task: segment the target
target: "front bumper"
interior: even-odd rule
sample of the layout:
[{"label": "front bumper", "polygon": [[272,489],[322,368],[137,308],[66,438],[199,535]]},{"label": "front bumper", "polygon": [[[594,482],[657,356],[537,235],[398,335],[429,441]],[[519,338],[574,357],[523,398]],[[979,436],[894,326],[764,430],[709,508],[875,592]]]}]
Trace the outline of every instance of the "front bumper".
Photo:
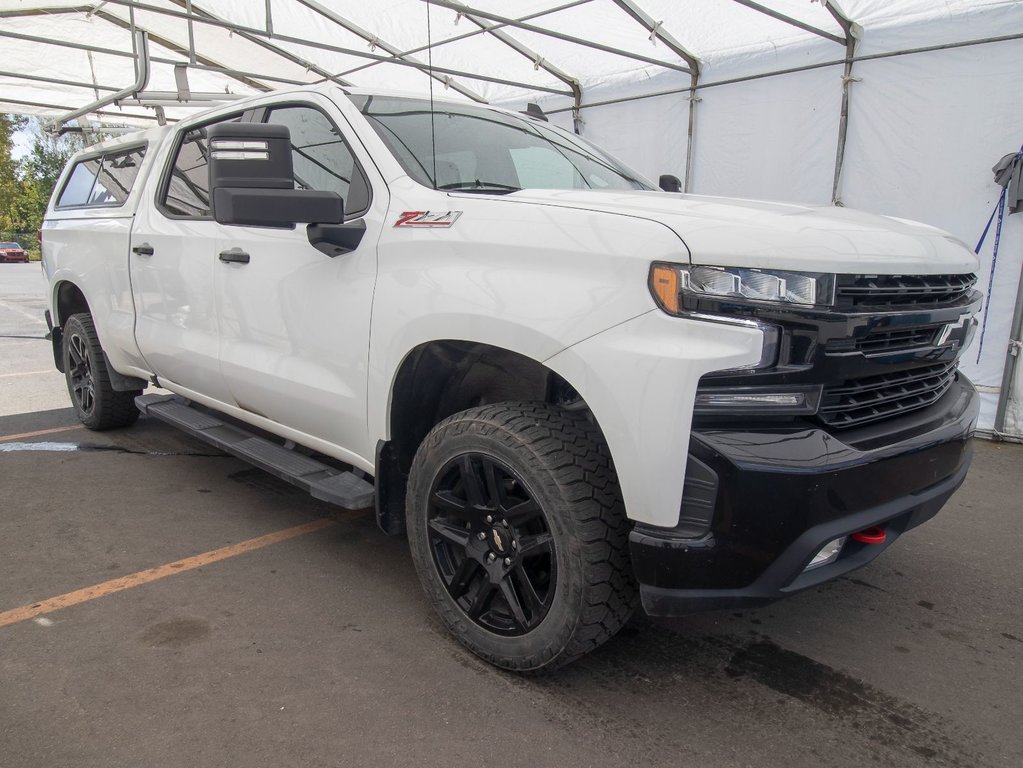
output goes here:
[{"label": "front bumper", "polygon": [[[630,534],[630,552],[645,612],[655,616],[677,616],[702,610],[758,606],[838,577],[874,559],[903,533],[933,517],[964,480],[972,457],[971,439],[979,409],[976,390],[962,374],[941,399],[931,407],[894,420],[836,434],[809,425],[742,431],[742,427],[692,431],[689,453],[715,472],[718,481],[711,532],[697,538],[686,538],[678,531],[639,524]],[[882,527],[887,535],[884,544],[864,544],[849,540],[835,562],[807,571],[806,567],[819,549],[833,539],[874,526]]]}]

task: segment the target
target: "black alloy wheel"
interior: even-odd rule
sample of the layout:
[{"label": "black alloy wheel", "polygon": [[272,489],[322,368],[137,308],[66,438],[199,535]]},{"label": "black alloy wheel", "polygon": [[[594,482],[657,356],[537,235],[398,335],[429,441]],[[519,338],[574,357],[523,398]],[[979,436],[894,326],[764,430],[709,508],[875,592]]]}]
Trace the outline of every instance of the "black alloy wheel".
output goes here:
[{"label": "black alloy wheel", "polygon": [[75,329],[66,339],[68,351],[68,361],[67,374],[69,391],[76,409],[86,417],[91,416],[95,409],[95,383],[92,370],[92,360],[88,342],[79,331]]},{"label": "black alloy wheel", "polygon": [[114,389],[106,357],[100,344],[92,317],[86,313],[70,315],[64,327],[62,339],[62,356],[67,388],[77,416],[84,426],[93,430],[103,430],[127,426],[135,422],[139,414],[133,400],[142,390],[121,391]]},{"label": "black alloy wheel", "polygon": [[523,635],[538,626],[549,610],[557,585],[557,565],[552,534],[544,513],[525,484],[510,467],[493,457],[477,453],[467,453],[450,460],[437,475],[429,496],[428,533],[433,562],[451,597],[473,622],[494,633],[507,636]]},{"label": "black alloy wheel", "polygon": [[489,663],[512,671],[533,672],[558,668],[602,645],[626,623],[637,601],[636,586],[628,559],[629,525],[609,450],[600,431],[586,414],[566,411],[548,403],[515,401],[475,407],[457,413],[436,424],[416,450],[407,484],[406,521],[411,555],[424,590],[439,617],[459,642]]}]

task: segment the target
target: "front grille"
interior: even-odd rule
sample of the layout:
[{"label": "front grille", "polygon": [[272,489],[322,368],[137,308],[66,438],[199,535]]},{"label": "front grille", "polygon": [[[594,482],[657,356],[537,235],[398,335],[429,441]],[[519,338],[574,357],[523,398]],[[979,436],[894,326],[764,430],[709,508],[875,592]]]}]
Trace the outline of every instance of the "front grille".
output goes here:
[{"label": "front grille", "polygon": [[846,308],[884,307],[911,308],[915,306],[931,307],[955,303],[970,293],[977,279],[975,274],[955,274],[949,275],[905,276],[884,275],[880,276],[840,276],[836,289],[836,305]]},{"label": "front grille", "polygon": [[818,418],[832,428],[845,429],[896,416],[931,405],[943,395],[955,379],[957,362],[951,362],[878,375],[847,381],[839,385],[824,387]]},{"label": "front grille", "polygon": [[869,355],[879,353],[903,350],[929,346],[934,343],[936,333],[941,326],[933,326],[926,327],[892,330],[875,330],[856,340],[855,349]]}]

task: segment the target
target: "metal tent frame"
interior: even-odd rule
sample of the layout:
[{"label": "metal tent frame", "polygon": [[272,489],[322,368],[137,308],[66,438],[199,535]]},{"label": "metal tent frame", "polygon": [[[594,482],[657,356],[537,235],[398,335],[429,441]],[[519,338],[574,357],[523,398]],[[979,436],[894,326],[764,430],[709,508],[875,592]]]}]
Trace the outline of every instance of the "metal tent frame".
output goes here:
[{"label": "metal tent frame", "polygon": [[[295,37],[274,30],[271,0],[265,0],[264,27],[246,26],[205,11],[202,0],[170,0],[173,8],[139,0],[108,0],[69,6],[40,4],[34,8],[0,11],[0,19],[47,14],[84,14],[127,29],[133,37],[131,53],[74,41],[46,38],[0,29],[0,37],[84,50],[91,55],[135,58],[136,79],[129,87],[5,72],[0,75],[77,89],[86,87],[96,93],[93,101],[54,117],[49,124],[55,131],[76,118],[91,114],[104,119],[112,114],[103,110],[111,105],[151,107],[158,110],[151,118],[163,121],[161,106],[206,105],[225,94],[203,94],[190,91],[185,68],[222,74],[255,91],[271,90],[271,84],[293,85],[329,81],[352,86],[351,75],[382,64],[412,68],[474,101],[485,104],[487,100],[462,80],[474,80],[519,88],[526,93],[546,93],[569,98],[576,132],[582,133],[581,111],[598,103],[584,104],[584,81],[514,35],[518,31],[622,58],[631,64],[640,64],[689,75],[690,84],[677,92],[685,92],[689,101],[685,190],[690,188],[692,151],[696,125],[697,90],[707,84],[700,84],[701,60],[635,0],[602,0],[618,8],[628,22],[641,26],[652,42],[662,45],[670,56],[651,56],[556,31],[535,22],[580,6],[594,4],[599,0],[575,0],[519,17],[502,16],[455,0],[422,0],[433,7],[450,9],[476,27],[471,31],[404,51],[317,0],[288,0],[369,44],[366,50]],[[439,66],[417,59],[416,55],[476,36],[487,36],[512,49],[559,82],[561,87],[515,80],[492,73]],[[309,82],[274,74],[236,69],[196,47],[195,27],[199,25],[223,29],[317,76]],[[752,0],[726,0],[846,47],[846,77],[835,179],[836,200],[848,117],[848,87],[855,48],[855,24],[844,16],[834,0],[819,0],[844,31],[840,36],[801,21]],[[334,74],[283,46],[298,46],[365,59],[365,64]],[[136,12],[183,20],[187,24],[185,40],[160,36],[136,20]],[[179,76],[177,93],[145,91],[149,72],[153,63],[174,65]],[[5,99],[1,103],[62,111],[66,105]],[[150,55],[148,44],[155,43],[181,56],[182,61]],[[128,10],[127,22],[106,7],[119,7]]]},{"label": "metal tent frame", "polygon": [[[90,113],[101,120],[116,119],[117,114],[106,109],[111,106],[152,108],[154,114],[131,112],[131,118],[164,121],[164,106],[205,106],[232,98],[230,94],[193,92],[188,86],[187,69],[223,75],[252,91],[270,91],[274,85],[304,85],[331,81],[343,86],[357,85],[350,77],[371,68],[386,65],[413,69],[480,104],[488,100],[464,81],[491,83],[520,89],[524,94],[541,93],[570,98],[570,106],[548,110],[552,113],[571,111],[576,133],[583,133],[582,110],[611,104],[677,94],[688,100],[688,112],[684,190],[691,190],[693,146],[697,130],[697,106],[701,89],[833,66],[843,66],[841,103],[831,202],[841,205],[841,179],[844,162],[854,62],[1023,38],[1018,34],[862,56],[855,54],[863,29],[843,12],[836,0],[817,0],[840,30],[839,34],[795,18],[755,0],[724,0],[843,47],[843,58],[719,81],[701,81],[701,59],[680,41],[677,30],[668,30],[645,11],[640,0],[573,0],[517,17],[500,15],[457,0],[421,0],[429,6],[451,10],[474,26],[471,31],[403,50],[317,0],[281,0],[286,3],[310,11],[334,27],[367,43],[366,50],[283,34],[274,28],[272,0],[264,0],[264,26],[245,25],[219,17],[202,7],[205,0],[167,0],[166,6],[140,0],[96,0],[75,5],[50,5],[44,2],[29,8],[0,11],[0,37],[84,51],[92,55],[135,59],[136,78],[130,86],[48,77],[27,72],[1,71],[0,76],[94,92],[94,100],[74,108],[62,104],[0,97],[0,104],[58,112],[47,125],[54,131]],[[515,35],[517,31],[621,58],[625,61],[690,76],[687,86],[584,103],[584,80]],[[477,36],[489,37],[522,56],[560,84],[529,83],[492,73],[434,65],[415,56]],[[669,56],[652,56],[557,31],[538,22],[573,9],[599,3],[619,8],[625,22],[640,26],[652,42],[664,46]],[[42,15],[85,15],[125,29],[132,36],[131,52],[75,41],[31,35],[2,28],[2,20]],[[196,47],[196,26],[224,29],[283,62],[301,67],[310,79],[239,69]],[[365,60],[364,64],[334,73],[295,52],[287,46],[317,50]],[[137,12],[185,21],[186,34],[182,40],[159,34],[136,19]],[[145,91],[153,63],[174,66],[177,92]],[[149,48],[154,43],[178,55],[179,59],[151,55]],[[113,12],[117,7],[127,11],[127,19]]]}]

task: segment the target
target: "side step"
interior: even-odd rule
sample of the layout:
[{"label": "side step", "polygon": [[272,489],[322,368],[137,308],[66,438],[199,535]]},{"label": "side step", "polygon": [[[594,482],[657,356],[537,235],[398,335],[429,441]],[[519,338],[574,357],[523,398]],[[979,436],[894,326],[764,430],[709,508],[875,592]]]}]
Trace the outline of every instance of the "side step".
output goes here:
[{"label": "side step", "polygon": [[343,471],[252,434],[239,427],[220,421],[216,415],[190,407],[187,401],[176,396],[150,394],[136,397],[135,404],[142,414],[159,419],[197,438],[258,467],[269,473],[305,490],[315,498],[352,510],[370,508],[374,503],[374,486],[350,471]]}]

